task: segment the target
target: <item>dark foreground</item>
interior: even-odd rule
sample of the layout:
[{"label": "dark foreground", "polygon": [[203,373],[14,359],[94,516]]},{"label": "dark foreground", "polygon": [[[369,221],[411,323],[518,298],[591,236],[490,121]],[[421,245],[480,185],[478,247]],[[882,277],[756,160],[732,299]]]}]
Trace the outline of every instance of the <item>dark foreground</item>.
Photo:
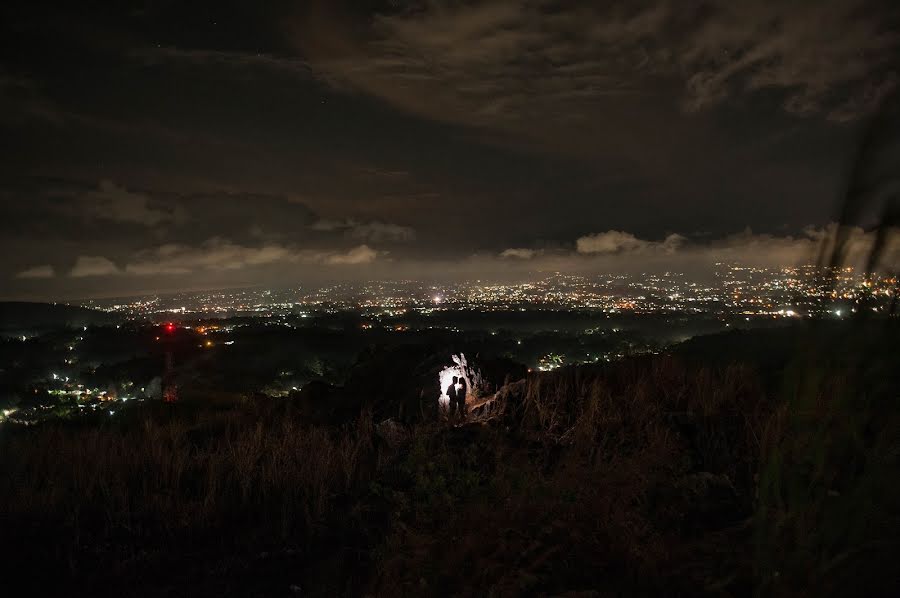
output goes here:
[{"label": "dark foreground", "polygon": [[894,326],[862,330],[728,335],[686,345],[672,355],[631,359],[604,367],[569,368],[511,383],[473,412],[467,424],[453,427],[423,411],[402,421],[376,422],[370,413],[390,411],[390,405],[369,406],[343,425],[320,425],[309,400],[256,398],[237,401],[136,406],[103,423],[87,421],[0,428],[0,573],[8,595],[225,596],[456,595],[896,596],[900,521],[898,393],[900,370]]}]

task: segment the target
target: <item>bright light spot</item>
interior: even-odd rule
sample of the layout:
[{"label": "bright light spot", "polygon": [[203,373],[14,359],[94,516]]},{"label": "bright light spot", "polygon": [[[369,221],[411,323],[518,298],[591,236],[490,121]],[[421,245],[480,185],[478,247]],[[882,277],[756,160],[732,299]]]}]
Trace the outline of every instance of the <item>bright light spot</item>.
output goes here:
[{"label": "bright light spot", "polygon": [[836,311],[835,309],[835,314],[837,317],[841,317],[842,313],[842,310],[838,309]]},{"label": "bright light spot", "polygon": [[432,300],[434,304],[439,304],[443,302],[443,297],[440,295],[437,295],[433,296]]},{"label": "bright light spot", "polygon": [[457,377],[461,376],[460,368],[457,366],[447,366],[439,374],[440,393],[439,398],[439,405],[445,408],[449,407],[450,398],[446,393],[447,388],[453,383],[453,377]]},{"label": "bright light spot", "polygon": [[213,346],[213,342],[210,340],[208,340],[204,342],[205,347],[209,348]]}]

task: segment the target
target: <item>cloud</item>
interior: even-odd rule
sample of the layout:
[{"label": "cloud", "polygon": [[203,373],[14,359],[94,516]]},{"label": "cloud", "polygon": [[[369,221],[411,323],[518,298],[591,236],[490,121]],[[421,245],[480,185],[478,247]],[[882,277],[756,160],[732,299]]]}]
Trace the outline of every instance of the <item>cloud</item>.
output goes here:
[{"label": "cloud", "polygon": [[245,246],[214,237],[197,247],[172,244],[163,245],[153,250],[140,252],[125,268],[126,273],[140,276],[159,275],[181,275],[202,272],[224,272],[277,264],[302,264],[353,265],[370,263],[376,259],[378,252],[367,245],[361,245],[344,251],[311,249],[299,249],[277,244],[266,244],[258,246]]},{"label": "cloud", "polygon": [[310,226],[313,230],[327,232],[339,231],[344,230],[352,225],[348,221],[321,219],[311,224]]},{"label": "cloud", "polygon": [[[703,284],[712,283],[724,264],[776,268],[817,263],[822,243],[833,237],[835,226],[808,228],[798,234],[779,234],[756,233],[746,230],[716,238],[705,237],[693,239],[675,235],[656,241],[624,233],[630,239],[613,252],[593,253],[579,253],[573,243],[567,247],[542,247],[529,259],[517,258],[503,252],[476,253],[462,259],[417,259],[384,261],[365,269],[367,275],[386,280],[391,279],[511,281],[531,280],[557,271],[586,276],[620,274],[638,277],[653,273],[675,272],[684,274],[685,279]],[[861,267],[873,245],[875,235],[860,228],[851,228],[848,257],[843,264]],[[894,272],[900,265],[900,236],[895,234],[877,271]],[[609,238],[622,238],[623,231],[613,231]]]},{"label": "cloud", "polygon": [[524,260],[530,260],[540,253],[537,250],[525,248],[508,248],[500,253],[500,258],[512,258]]},{"label": "cloud", "polygon": [[74,266],[68,275],[75,278],[98,276],[106,276],[120,273],[119,268],[110,260],[101,256],[79,256]]},{"label": "cloud", "polygon": [[130,56],[143,61],[146,65],[151,66],[167,62],[185,63],[201,66],[217,66],[223,68],[263,68],[294,75],[312,76],[310,69],[305,61],[292,57],[259,52],[252,53],[218,50],[196,49],[181,49],[174,46],[144,48],[130,52]]},{"label": "cloud", "polygon": [[286,244],[308,237],[309,225],[318,217],[304,202],[283,195],[238,191],[212,191],[200,193],[184,193],[152,188],[126,188],[114,181],[104,180],[99,183],[69,178],[23,177],[0,187],[0,201],[4,213],[0,226],[4,240],[17,236],[40,237],[47,241],[69,241],[90,246],[84,253],[98,253],[120,261],[154,241],[196,246],[197,241],[221,236],[243,244],[257,243],[261,240]]},{"label": "cloud", "polygon": [[82,197],[85,213],[92,217],[120,222],[135,223],[151,227],[164,223],[184,220],[184,210],[175,208],[167,209],[152,205],[151,197],[142,193],[131,192],[109,180],[103,180],[96,191],[89,192]]},{"label": "cloud", "polygon": [[896,10],[865,0],[843,0],[829,3],[788,3],[773,1],[758,3],[717,2],[709,18],[702,19],[691,35],[682,40],[678,63],[691,74],[687,80],[685,104],[689,110],[698,110],[716,104],[729,96],[766,89],[780,90],[786,95],[782,105],[786,111],[804,116],[822,114],[833,120],[852,120],[872,110],[895,83],[895,76],[890,70],[897,65],[894,57],[900,38],[891,25],[891,11],[896,18]]},{"label": "cloud", "polygon": [[343,20],[323,2],[297,27],[296,42],[317,74],[335,85],[362,90],[408,110],[434,118],[495,127],[513,121],[532,124],[535,115],[563,122],[597,114],[606,98],[655,95],[673,80],[681,89],[681,104],[686,111],[706,110],[730,98],[765,90],[780,92],[784,110],[797,115],[821,115],[836,120],[855,119],[867,111],[893,84],[900,38],[891,25],[898,12],[896,3],[876,0],[839,0],[835,2],[739,2],[716,0],[702,4],[677,0],[653,0],[636,3],[594,3],[560,10],[556,0],[493,0],[474,4],[448,0],[435,0],[377,14],[367,24]]},{"label": "cloud", "polygon": [[55,269],[50,265],[40,265],[27,269],[16,274],[14,278],[27,279],[43,279],[55,277]]},{"label": "cloud", "polygon": [[11,75],[0,65],[0,124],[18,126],[31,121],[59,124],[64,121],[64,115],[52,101],[45,96],[36,82],[27,78]]},{"label": "cloud", "polygon": [[352,265],[367,264],[373,262],[376,258],[378,253],[367,245],[361,245],[351,249],[344,253],[333,253],[322,256],[321,260],[330,265]]},{"label": "cloud", "polygon": [[632,234],[620,231],[611,230],[603,233],[598,233],[581,237],[576,242],[577,252],[585,254],[590,253],[614,253],[633,250],[647,246],[649,242],[640,240]]},{"label": "cloud", "polygon": [[[778,265],[791,265],[803,263],[815,263],[820,255],[831,256],[839,228],[834,222],[824,227],[807,227],[797,236],[781,236],[766,234],[755,234],[749,229],[703,246],[691,247],[689,251],[708,254],[711,259],[724,262],[732,261],[751,264]],[[846,236],[841,264],[863,269],[875,243],[875,234],[857,226],[846,226],[843,232]],[[888,271],[896,271],[900,264],[900,235],[896,229],[889,231],[881,257],[876,267]]]},{"label": "cloud", "polygon": [[[632,274],[667,271],[681,272],[702,279],[710,277],[720,263],[775,268],[817,263],[821,254],[829,256],[833,248],[837,225],[831,224],[824,227],[807,227],[798,234],[779,235],[766,233],[755,233],[749,229],[717,238],[701,237],[690,238],[677,234],[671,234],[661,240],[643,239],[631,233],[615,230],[588,235],[576,239],[574,248],[542,249],[515,248],[491,255],[476,255],[458,264],[446,264],[446,270],[482,276],[527,276],[535,273],[559,271],[585,273],[615,272]],[[875,243],[875,234],[858,227],[846,227],[846,252],[840,263],[863,269]],[[900,234],[896,231],[889,235],[882,255],[875,269],[882,272],[896,272],[900,266]]]},{"label": "cloud", "polygon": [[325,232],[343,232],[347,238],[370,242],[406,242],[414,240],[416,236],[415,229],[405,226],[377,221],[363,223],[352,219],[340,220],[321,219],[310,225],[313,230]]},{"label": "cloud", "polygon": [[638,239],[635,235],[621,231],[611,230],[602,233],[598,233],[581,237],[576,240],[576,251],[581,254],[608,254],[659,251],[666,253],[671,253],[677,250],[687,239],[679,234],[671,234],[662,241],[657,242]]},{"label": "cloud", "polygon": [[255,247],[248,247],[217,238],[213,238],[196,247],[173,244],[167,244],[150,251],[141,252],[136,259],[126,266],[125,271],[130,274],[141,275],[174,274],[187,274],[202,270],[214,270],[218,271],[237,270],[250,266],[259,266],[296,259],[296,253],[286,247],[272,244]]},{"label": "cloud", "polygon": [[376,221],[364,224],[357,225],[350,229],[350,236],[353,238],[368,241],[378,242],[389,241],[396,241],[401,242],[410,241],[415,239],[415,230],[410,227]]}]

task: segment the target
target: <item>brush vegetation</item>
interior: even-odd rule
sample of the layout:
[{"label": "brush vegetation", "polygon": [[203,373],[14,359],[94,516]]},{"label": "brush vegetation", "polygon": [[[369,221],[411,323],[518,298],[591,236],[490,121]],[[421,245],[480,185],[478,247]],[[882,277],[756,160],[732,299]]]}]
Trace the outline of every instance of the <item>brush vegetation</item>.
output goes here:
[{"label": "brush vegetation", "polygon": [[[775,366],[767,360],[695,358],[699,352],[631,359],[601,367],[566,368],[511,383],[474,410],[468,423],[456,427],[431,417],[379,426],[365,407],[354,420],[335,426],[314,425],[303,404],[260,398],[137,406],[102,422],[69,422],[0,430],[0,555],[5,583],[39,594],[63,590],[70,594],[158,596],[399,595],[574,595],[807,596],[890,595],[898,589],[894,562],[900,531],[897,356],[886,333],[810,339]],[[734,345],[741,336],[717,341]]]}]

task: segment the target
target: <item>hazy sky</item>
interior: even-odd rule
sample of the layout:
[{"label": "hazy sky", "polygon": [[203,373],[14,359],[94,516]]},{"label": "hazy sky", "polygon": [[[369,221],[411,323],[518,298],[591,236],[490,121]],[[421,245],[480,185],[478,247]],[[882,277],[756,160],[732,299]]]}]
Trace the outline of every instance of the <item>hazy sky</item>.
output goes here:
[{"label": "hazy sky", "polygon": [[227,1],[61,2],[7,0],[0,9],[0,127],[4,139],[0,153],[0,297],[48,299],[256,283],[285,285],[326,279],[407,276],[513,276],[533,270],[638,270],[658,263],[700,267],[716,259],[798,260],[812,252],[824,226],[834,219],[849,165],[868,117],[883,96],[898,84],[898,3],[848,0],[806,2],[662,0],[582,3],[541,0],[449,1]]}]

